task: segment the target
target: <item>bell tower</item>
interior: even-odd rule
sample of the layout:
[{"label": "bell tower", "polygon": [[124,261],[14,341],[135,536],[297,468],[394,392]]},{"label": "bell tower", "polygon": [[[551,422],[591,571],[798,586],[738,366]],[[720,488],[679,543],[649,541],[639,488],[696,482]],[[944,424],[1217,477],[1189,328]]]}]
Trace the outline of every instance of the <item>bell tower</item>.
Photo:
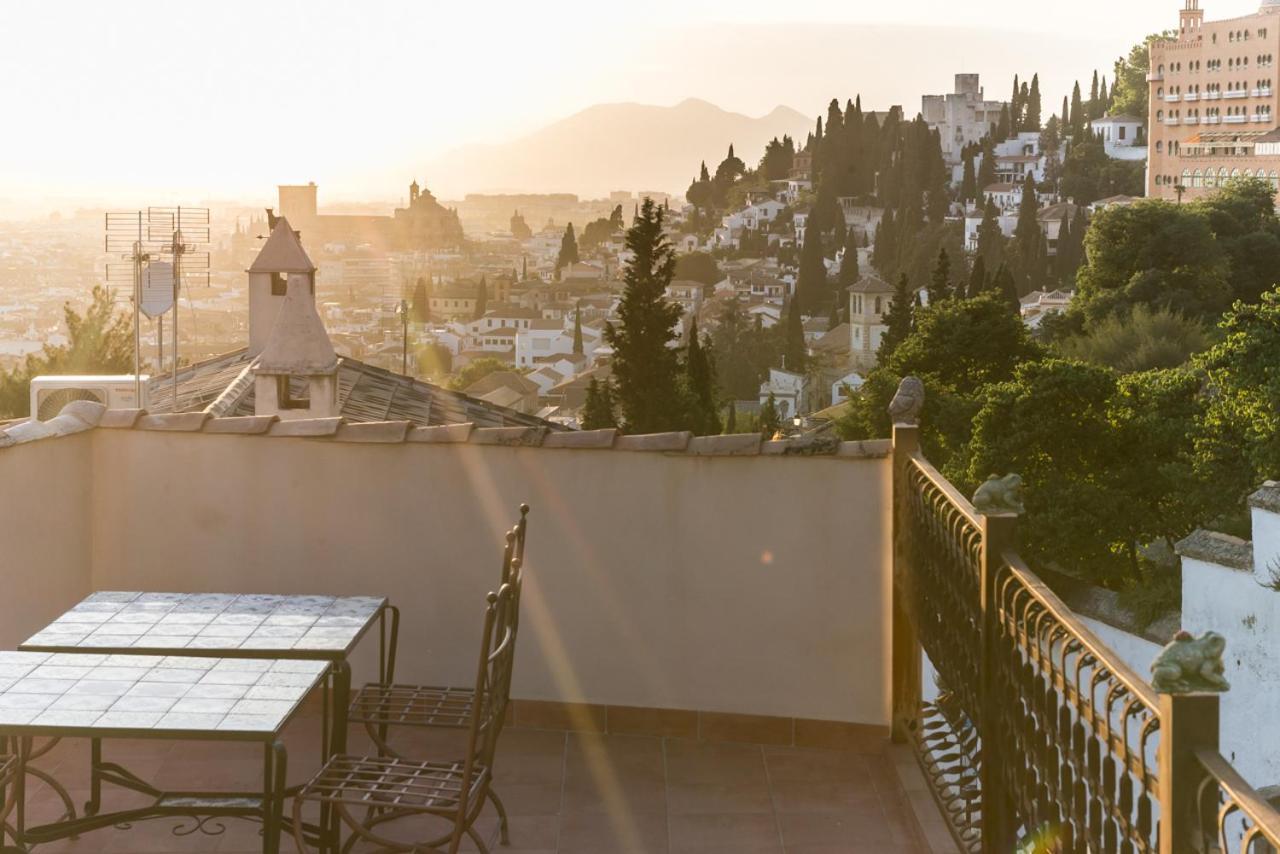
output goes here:
[{"label": "bell tower", "polygon": [[1185,6],[1180,14],[1179,41],[1196,41],[1202,38],[1200,31],[1203,23],[1204,13],[1200,6],[1200,0],[1185,0]]}]

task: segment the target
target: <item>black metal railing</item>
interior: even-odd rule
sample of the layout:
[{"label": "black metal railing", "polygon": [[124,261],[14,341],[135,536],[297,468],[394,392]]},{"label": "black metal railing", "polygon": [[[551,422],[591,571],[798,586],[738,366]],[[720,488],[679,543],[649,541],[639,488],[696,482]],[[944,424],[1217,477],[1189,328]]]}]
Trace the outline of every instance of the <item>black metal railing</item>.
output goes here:
[{"label": "black metal railing", "polygon": [[[1016,515],[983,515],[920,454],[916,427],[899,425],[894,428],[893,739],[911,744],[958,845],[967,852],[1074,852],[1280,854],[1280,816],[1218,753],[1218,695],[1160,695],[1101,641],[1024,563],[1015,550]],[[922,653],[935,672],[936,696],[925,700]]]}]

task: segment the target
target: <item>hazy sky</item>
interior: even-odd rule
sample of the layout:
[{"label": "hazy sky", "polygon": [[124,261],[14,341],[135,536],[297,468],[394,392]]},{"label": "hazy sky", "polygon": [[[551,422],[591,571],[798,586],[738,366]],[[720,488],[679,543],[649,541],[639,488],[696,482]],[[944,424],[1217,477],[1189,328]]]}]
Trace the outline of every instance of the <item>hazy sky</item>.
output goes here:
[{"label": "hazy sky", "polygon": [[[507,139],[600,101],[672,104],[691,95],[746,114],[761,115],[781,103],[815,115],[830,97],[861,93],[868,108],[900,103],[913,115],[922,91],[948,91],[954,71],[979,71],[990,96],[1005,97],[1013,73],[1041,72],[1048,111],[1055,110],[1071,80],[1104,69],[1143,34],[1176,24],[1179,0],[986,0],[891,3],[856,0],[715,0],[648,0],[638,3],[562,0],[558,3],[227,0],[44,1],[32,3],[5,2],[0,20],[0,210],[97,198],[141,204],[164,192],[219,198],[270,198],[275,183],[316,180],[329,198],[393,198],[433,154],[471,141]],[[1257,0],[1204,0],[1210,20],[1251,12]]]}]

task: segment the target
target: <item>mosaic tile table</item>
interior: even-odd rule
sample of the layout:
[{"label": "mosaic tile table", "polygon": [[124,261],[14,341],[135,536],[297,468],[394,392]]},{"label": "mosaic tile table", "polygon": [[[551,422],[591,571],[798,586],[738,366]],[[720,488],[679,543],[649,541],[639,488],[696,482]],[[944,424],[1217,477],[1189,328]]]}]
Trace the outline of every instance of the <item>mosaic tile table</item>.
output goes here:
[{"label": "mosaic tile table", "polygon": [[[308,694],[323,684],[331,665],[325,661],[79,653],[0,652],[0,734],[16,744],[13,833],[19,845],[28,847],[78,835],[94,829],[160,817],[191,817],[200,822],[216,816],[250,817],[263,822],[263,852],[278,852],[286,791],[287,752],[279,736]],[[113,738],[259,742],[263,750],[263,787],[261,792],[163,792],[115,763],[101,761],[102,742]],[[81,818],[70,817],[37,827],[25,827],[25,765],[32,760],[34,737],[89,737],[95,746],[92,799]],[[101,784],[118,785],[153,798],[149,805],[105,814],[99,811]]]}]

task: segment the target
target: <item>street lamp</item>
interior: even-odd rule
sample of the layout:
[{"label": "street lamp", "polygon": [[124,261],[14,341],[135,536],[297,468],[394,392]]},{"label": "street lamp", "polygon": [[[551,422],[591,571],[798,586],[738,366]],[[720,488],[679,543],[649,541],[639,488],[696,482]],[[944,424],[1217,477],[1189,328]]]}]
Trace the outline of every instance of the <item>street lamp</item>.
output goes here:
[{"label": "street lamp", "polygon": [[402,375],[407,375],[407,358],[408,336],[409,308],[406,300],[402,299],[396,307],[396,314],[401,318],[403,339],[402,352]]}]

